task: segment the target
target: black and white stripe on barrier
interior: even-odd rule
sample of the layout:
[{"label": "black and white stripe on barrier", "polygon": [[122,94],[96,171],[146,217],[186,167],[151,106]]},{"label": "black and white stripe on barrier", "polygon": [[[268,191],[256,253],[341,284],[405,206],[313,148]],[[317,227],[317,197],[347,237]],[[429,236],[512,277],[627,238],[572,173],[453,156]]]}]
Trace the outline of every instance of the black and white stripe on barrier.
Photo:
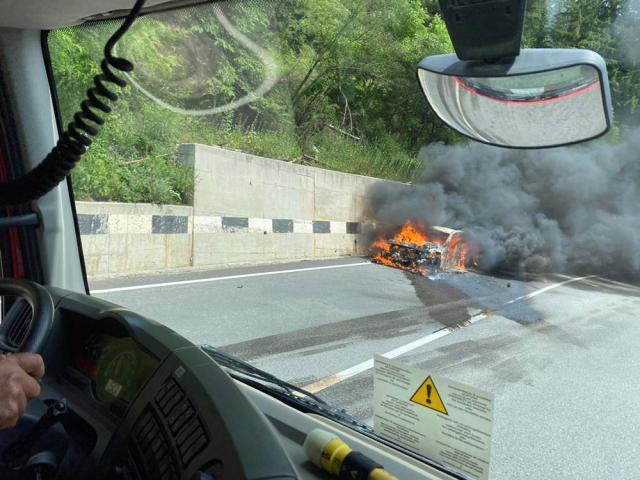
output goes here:
[{"label": "black and white stripe on barrier", "polygon": [[134,215],[112,214],[90,214],[82,213],[77,215],[81,235],[94,235],[114,233],[186,234],[193,233],[214,233],[257,232],[278,234],[299,233],[329,234],[334,233],[356,235],[362,232],[361,222],[317,220],[305,220],[281,218],[263,218],[228,216],[194,216],[191,223],[187,215]]}]

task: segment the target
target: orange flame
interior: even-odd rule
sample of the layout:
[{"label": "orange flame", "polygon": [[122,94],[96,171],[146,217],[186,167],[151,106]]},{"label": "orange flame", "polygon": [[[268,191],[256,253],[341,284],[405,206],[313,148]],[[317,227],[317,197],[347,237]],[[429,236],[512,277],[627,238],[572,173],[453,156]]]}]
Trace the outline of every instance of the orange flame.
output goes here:
[{"label": "orange flame", "polygon": [[449,234],[434,231],[431,235],[424,229],[411,222],[407,221],[403,227],[390,239],[382,235],[370,245],[369,249],[372,254],[373,261],[382,264],[422,274],[428,273],[429,267],[419,263],[406,256],[404,261],[399,261],[391,254],[398,249],[391,244],[400,244],[411,247],[422,248],[426,247],[428,243],[438,246],[441,253],[434,253],[435,256],[439,256],[439,269],[453,271],[466,271],[466,264],[469,250],[460,231]]},{"label": "orange flame", "polygon": [[466,271],[466,264],[468,253],[468,247],[463,238],[460,234],[450,236],[445,252],[446,252],[446,262],[455,269],[461,271]]}]

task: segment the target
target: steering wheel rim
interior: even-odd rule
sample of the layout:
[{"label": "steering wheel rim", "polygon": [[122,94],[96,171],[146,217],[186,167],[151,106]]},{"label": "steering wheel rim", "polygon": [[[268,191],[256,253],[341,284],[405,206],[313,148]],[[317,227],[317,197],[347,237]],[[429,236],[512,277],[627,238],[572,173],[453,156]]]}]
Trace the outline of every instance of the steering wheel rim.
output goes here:
[{"label": "steering wheel rim", "polygon": [[40,353],[48,338],[53,323],[54,307],[53,299],[47,289],[32,281],[21,279],[0,279],[0,296],[10,295],[22,298],[30,304],[32,311],[32,316],[29,328],[19,346],[14,346],[7,342],[7,331],[9,326],[4,321],[0,326],[0,349],[8,353],[25,352]]}]

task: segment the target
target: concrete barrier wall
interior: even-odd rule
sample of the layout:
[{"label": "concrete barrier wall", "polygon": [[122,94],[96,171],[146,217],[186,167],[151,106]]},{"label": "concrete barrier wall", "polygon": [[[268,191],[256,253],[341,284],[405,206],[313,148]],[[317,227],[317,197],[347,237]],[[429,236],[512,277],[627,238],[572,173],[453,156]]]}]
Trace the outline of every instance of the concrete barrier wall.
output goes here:
[{"label": "concrete barrier wall", "polygon": [[[366,236],[370,223],[367,213],[367,191],[371,185],[382,180],[363,176],[347,174],[280,161],[213,146],[186,144],[179,147],[179,160],[193,168],[195,177],[194,207],[194,241],[193,262],[195,266],[278,261],[361,254],[366,252]],[[228,217],[236,219],[235,223],[225,221]]]},{"label": "concrete barrier wall", "polygon": [[88,275],[92,277],[114,276],[180,268],[192,265],[193,217],[193,208],[188,206],[178,206],[100,202],[76,202],[76,206],[84,256]]},{"label": "concrete barrier wall", "polygon": [[[185,144],[178,147],[178,160],[193,168],[195,183],[193,207],[91,202],[78,202],[77,206],[88,274],[93,277],[138,273],[188,267],[201,268],[232,265],[265,263],[364,254],[373,226],[368,210],[368,191],[371,186],[383,180],[293,164],[212,146]],[[404,184],[388,182],[400,188],[407,188]]]}]

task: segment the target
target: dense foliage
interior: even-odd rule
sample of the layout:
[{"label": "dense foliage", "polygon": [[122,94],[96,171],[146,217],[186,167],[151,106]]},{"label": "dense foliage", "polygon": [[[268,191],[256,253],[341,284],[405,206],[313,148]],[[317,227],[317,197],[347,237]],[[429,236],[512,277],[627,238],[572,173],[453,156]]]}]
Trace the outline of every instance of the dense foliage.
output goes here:
[{"label": "dense foliage", "polygon": [[[166,203],[189,203],[194,176],[175,160],[176,144],[193,142],[220,145],[266,156],[354,173],[411,181],[420,166],[416,155],[421,146],[434,142],[456,143],[458,136],[441,124],[427,107],[416,81],[415,66],[423,56],[451,51],[451,43],[433,0],[279,0],[271,2],[231,2],[149,17],[137,22],[119,46],[119,53],[137,64],[132,79],[148,93],[144,96],[137,87],[127,87],[89,153],[72,174],[78,199]],[[618,24],[624,5],[600,0],[562,0],[555,5],[543,0],[529,0],[523,43],[527,46],[569,46],[595,49],[608,60],[617,112],[633,113],[638,104],[638,71],[619,41],[626,30]],[[118,22],[58,30],[48,37],[62,115],[68,122],[97,70],[104,42],[117,26]]]}]

